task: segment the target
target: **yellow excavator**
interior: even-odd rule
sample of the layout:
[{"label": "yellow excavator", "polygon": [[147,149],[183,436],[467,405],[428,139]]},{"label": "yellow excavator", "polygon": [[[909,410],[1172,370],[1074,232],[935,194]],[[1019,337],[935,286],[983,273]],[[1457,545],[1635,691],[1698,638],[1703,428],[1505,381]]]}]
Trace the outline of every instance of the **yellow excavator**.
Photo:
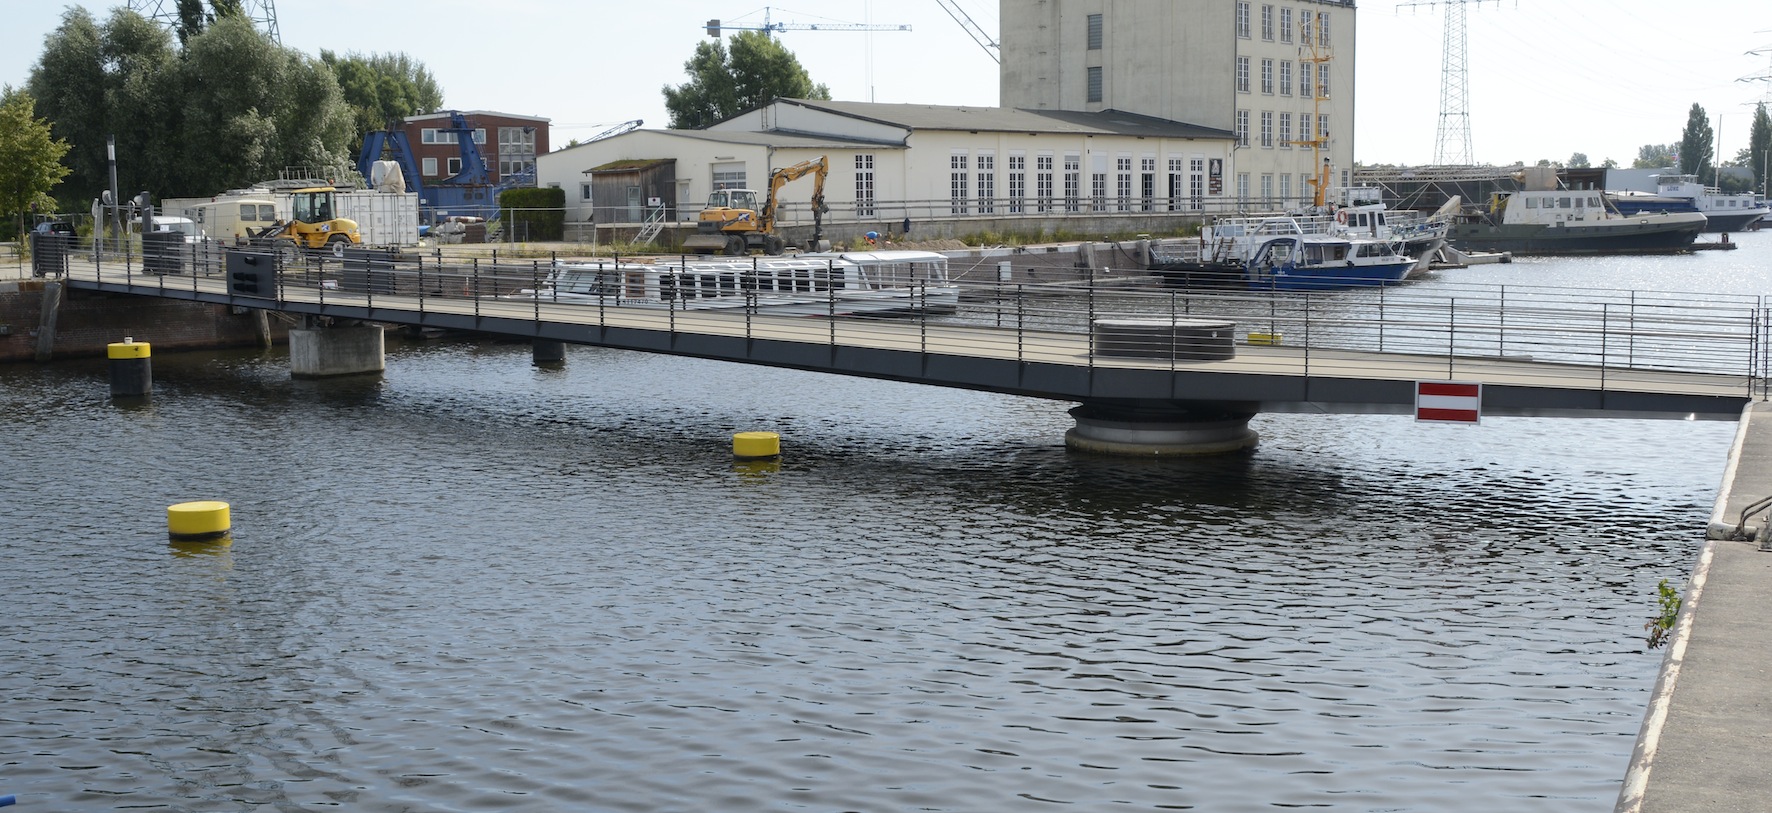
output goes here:
[{"label": "yellow excavator", "polygon": [[701,211],[696,233],[684,241],[684,248],[698,254],[723,253],[734,256],[747,254],[753,248],[772,256],[781,255],[785,249],[785,240],[775,232],[779,191],[786,184],[810,174],[814,176],[814,188],[811,200],[814,223],[813,244],[822,243],[822,217],[829,210],[824,197],[824,186],[828,173],[828,158],[822,157],[771,172],[767,197],[760,211],[757,205],[758,191],[748,189],[724,189],[711,192],[706,208]]}]

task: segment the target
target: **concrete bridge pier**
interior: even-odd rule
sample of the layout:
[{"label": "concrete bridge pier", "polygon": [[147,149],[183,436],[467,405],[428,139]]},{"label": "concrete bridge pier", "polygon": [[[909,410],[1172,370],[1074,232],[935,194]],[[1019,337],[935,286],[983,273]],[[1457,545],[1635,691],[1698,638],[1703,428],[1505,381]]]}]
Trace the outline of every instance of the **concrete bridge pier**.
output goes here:
[{"label": "concrete bridge pier", "polygon": [[1082,452],[1126,456],[1169,456],[1229,454],[1256,447],[1259,434],[1248,426],[1254,412],[1239,410],[1233,405],[1214,402],[1089,402],[1068,411],[1077,424],[1065,436],[1067,447]]},{"label": "concrete bridge pier", "polygon": [[536,366],[555,366],[564,364],[566,357],[566,345],[564,341],[541,339],[532,340],[532,363]]},{"label": "concrete bridge pier", "polygon": [[384,331],[381,325],[363,324],[318,327],[304,321],[304,327],[289,330],[289,349],[291,372],[295,378],[314,378],[379,373],[385,370]]}]

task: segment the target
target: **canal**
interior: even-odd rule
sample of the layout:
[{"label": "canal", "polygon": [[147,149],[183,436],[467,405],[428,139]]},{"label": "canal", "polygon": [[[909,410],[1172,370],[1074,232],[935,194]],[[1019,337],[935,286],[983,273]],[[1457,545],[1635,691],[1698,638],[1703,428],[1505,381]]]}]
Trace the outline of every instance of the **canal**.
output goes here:
[{"label": "canal", "polygon": [[[1194,461],[1101,459],[1065,451],[1066,404],[574,346],[561,369],[532,367],[527,345],[465,340],[393,344],[381,379],[291,381],[284,352],[157,355],[151,403],[112,404],[101,361],[0,367],[0,456],[9,484],[1,503],[0,794],[19,794],[21,810],[299,811],[1068,810],[1610,811],[1662,656],[1644,643],[1660,580],[1681,584],[1698,549],[1735,425],[1723,422],[1487,418],[1479,428],[1420,424],[1401,416],[1261,415],[1262,446],[1249,457]],[[1416,286],[1472,281],[1745,293],[1771,290],[1772,235],[1750,234],[1741,250],[1679,257],[1528,261],[1445,272]],[[194,498],[230,501],[236,534],[230,546],[168,545],[164,507]],[[781,432],[785,455],[778,464],[735,464],[729,435],[746,429]]]}]

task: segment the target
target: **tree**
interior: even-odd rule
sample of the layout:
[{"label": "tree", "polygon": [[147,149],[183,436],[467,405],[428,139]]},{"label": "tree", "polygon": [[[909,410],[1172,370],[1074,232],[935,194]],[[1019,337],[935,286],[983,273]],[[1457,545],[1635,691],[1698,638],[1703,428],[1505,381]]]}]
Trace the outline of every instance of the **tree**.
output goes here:
[{"label": "tree", "polygon": [[0,217],[18,223],[17,233],[24,232],[24,215],[33,211],[46,213],[55,211],[54,201],[47,193],[70,172],[61,162],[69,149],[67,142],[53,138],[49,122],[35,117],[35,101],[29,94],[8,85],[0,89]]},{"label": "tree", "polygon": [[323,49],[319,59],[333,71],[353,118],[355,137],[350,150],[354,154],[359,150],[363,135],[367,132],[386,128],[390,122],[414,115],[438,110],[443,107],[443,94],[435,79],[425,66],[403,53],[363,55],[352,53],[342,57]]},{"label": "tree", "polygon": [[1632,168],[1665,168],[1673,166],[1676,161],[1675,155],[1676,145],[1668,144],[1650,144],[1640,147],[1638,157],[1632,164]]},{"label": "tree", "polygon": [[698,43],[694,55],[684,64],[691,81],[675,87],[667,85],[662,90],[671,117],[669,126],[674,129],[701,129],[780,98],[830,99],[828,86],[813,83],[794,55],[765,32],[743,31],[733,36],[730,53],[722,41]]},{"label": "tree", "polygon": [[1750,131],[1750,142],[1747,148],[1748,154],[1743,164],[1753,167],[1754,187],[1763,192],[1767,187],[1768,177],[1768,160],[1772,156],[1772,119],[1768,115],[1764,102],[1757,104]]},{"label": "tree", "polygon": [[289,165],[336,165],[347,160],[352,121],[332,72],[321,63],[271,41],[240,13],[222,14],[186,42],[181,54],[166,30],[129,9],[116,9],[101,28],[85,10],[75,7],[64,13],[62,25],[51,34],[27,85],[56,136],[70,143],[68,178],[57,191],[64,207],[81,209],[110,184],[105,144],[114,134],[121,194],[146,190],[157,196],[206,195],[267,180]]},{"label": "tree", "polygon": [[1679,167],[1682,174],[1700,175],[1699,182],[1708,182],[1701,170],[1706,167],[1710,168],[1709,176],[1715,176],[1714,162],[1711,157],[1714,134],[1707,115],[1701,105],[1694,103],[1691,108],[1688,119],[1679,144]]},{"label": "tree", "polygon": [[1580,152],[1574,152],[1566,164],[1569,168],[1588,168],[1591,166],[1587,154]]},{"label": "tree", "polygon": [[1617,161],[1609,157],[1602,162],[1601,167],[1608,169],[1617,168],[1619,165]]},{"label": "tree", "polygon": [[181,45],[213,23],[219,18],[244,14],[241,0],[210,0],[210,11],[205,13],[202,0],[176,0],[176,12],[178,19],[176,29],[176,34]]}]

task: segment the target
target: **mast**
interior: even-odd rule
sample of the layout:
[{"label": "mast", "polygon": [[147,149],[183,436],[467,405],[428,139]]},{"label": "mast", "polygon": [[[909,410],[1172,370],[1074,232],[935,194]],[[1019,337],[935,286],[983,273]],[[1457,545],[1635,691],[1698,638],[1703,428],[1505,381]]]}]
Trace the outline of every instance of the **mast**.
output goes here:
[{"label": "mast", "polygon": [[1311,23],[1300,19],[1300,61],[1310,67],[1305,68],[1318,74],[1312,84],[1312,138],[1308,140],[1297,140],[1286,142],[1290,146],[1311,147],[1314,166],[1314,176],[1308,182],[1313,188],[1313,205],[1318,208],[1325,207],[1327,199],[1327,190],[1331,175],[1330,159],[1322,154],[1328,147],[1328,138],[1319,126],[1322,120],[1321,105],[1327,95],[1319,79],[1327,73],[1317,67],[1330,63],[1333,58],[1332,50],[1318,31],[1313,31],[1314,16]]}]

